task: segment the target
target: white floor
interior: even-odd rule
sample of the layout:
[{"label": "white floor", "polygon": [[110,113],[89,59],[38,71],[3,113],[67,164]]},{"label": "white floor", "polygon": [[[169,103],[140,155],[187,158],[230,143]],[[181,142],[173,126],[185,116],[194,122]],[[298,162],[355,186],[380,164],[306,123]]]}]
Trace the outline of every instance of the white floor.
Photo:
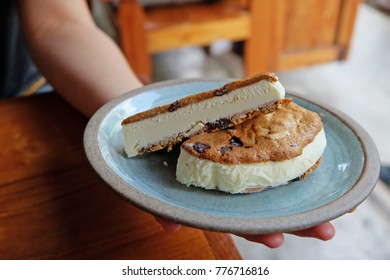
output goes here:
[{"label": "white floor", "polygon": [[[344,62],[334,62],[287,72],[277,73],[284,86],[288,89],[323,100],[334,107],[345,112],[357,121],[370,133],[378,147],[382,163],[390,165],[390,18],[367,6],[361,5],[358,16],[349,59]],[[280,249],[269,249],[261,245],[252,243],[237,237],[234,239],[244,259],[390,259],[390,189],[380,182],[375,189],[372,195],[352,214],[348,214],[333,221],[337,231],[336,237],[332,240],[325,242],[312,239],[305,239],[292,236],[287,236],[285,243]],[[177,78],[203,77],[230,78],[239,78],[243,76],[241,59],[230,52],[223,52],[225,45],[221,43],[216,47],[214,56],[207,56],[202,48],[186,48],[163,54],[154,57],[155,81]]]}]

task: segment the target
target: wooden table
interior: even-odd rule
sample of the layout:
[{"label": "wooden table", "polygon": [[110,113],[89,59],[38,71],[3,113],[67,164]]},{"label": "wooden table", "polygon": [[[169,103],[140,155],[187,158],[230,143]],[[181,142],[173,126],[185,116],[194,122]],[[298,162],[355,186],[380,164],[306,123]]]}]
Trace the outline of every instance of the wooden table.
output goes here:
[{"label": "wooden table", "polygon": [[150,214],[141,211],[122,199],[102,181],[90,166],[85,156],[82,143],[83,132],[88,120],[73,109],[59,97],[55,93],[0,101],[0,259],[241,259],[229,234],[210,232],[184,227],[178,233],[165,233]]}]

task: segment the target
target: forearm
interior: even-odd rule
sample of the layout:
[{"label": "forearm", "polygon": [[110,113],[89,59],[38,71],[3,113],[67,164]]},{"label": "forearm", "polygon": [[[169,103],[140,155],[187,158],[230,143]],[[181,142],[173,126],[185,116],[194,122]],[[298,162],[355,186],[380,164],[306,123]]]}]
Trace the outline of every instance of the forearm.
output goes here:
[{"label": "forearm", "polygon": [[[78,19],[76,15],[66,18],[66,13],[73,10],[72,6],[65,14],[63,18],[59,17],[57,22],[55,17],[44,23],[34,23],[34,15],[25,15],[29,10],[21,6],[22,24],[33,59],[42,73],[58,92],[74,106],[89,117],[102,105],[117,96],[125,92],[138,87],[142,85],[131,70],[121,52],[114,42],[94,25],[91,19],[85,16],[84,11],[78,11],[83,18]],[[30,0],[22,3],[35,2]]]}]

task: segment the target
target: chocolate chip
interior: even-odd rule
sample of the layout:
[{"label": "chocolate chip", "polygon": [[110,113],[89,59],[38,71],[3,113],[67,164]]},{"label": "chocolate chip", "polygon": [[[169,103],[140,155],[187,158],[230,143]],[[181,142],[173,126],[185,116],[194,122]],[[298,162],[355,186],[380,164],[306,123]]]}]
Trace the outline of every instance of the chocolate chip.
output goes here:
[{"label": "chocolate chip", "polygon": [[212,131],[216,129],[224,129],[228,127],[231,123],[230,119],[224,118],[222,119],[220,119],[213,122],[206,123],[207,131]]},{"label": "chocolate chip", "polygon": [[228,90],[226,86],[222,86],[224,87],[218,89],[214,91],[214,95],[219,96],[220,96],[224,95],[228,93]]},{"label": "chocolate chip", "polygon": [[193,145],[193,149],[200,154],[204,153],[204,151],[210,148],[208,145],[198,142],[197,142]]},{"label": "chocolate chip", "polygon": [[168,110],[169,112],[173,112],[182,106],[182,104],[178,101],[173,102],[169,107]]},{"label": "chocolate chip", "polygon": [[234,136],[230,139],[229,143],[234,147],[239,147],[243,146],[243,144],[240,139]]},{"label": "chocolate chip", "polygon": [[224,155],[226,152],[231,151],[231,148],[226,146],[220,148],[221,155]]}]

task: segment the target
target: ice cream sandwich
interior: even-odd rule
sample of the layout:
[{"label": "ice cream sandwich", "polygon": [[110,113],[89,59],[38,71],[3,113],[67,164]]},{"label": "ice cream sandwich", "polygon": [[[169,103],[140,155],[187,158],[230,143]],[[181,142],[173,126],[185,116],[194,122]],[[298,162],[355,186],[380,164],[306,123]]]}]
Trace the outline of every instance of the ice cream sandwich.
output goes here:
[{"label": "ice cream sandwich", "polygon": [[176,176],[178,181],[188,186],[193,186],[233,193],[242,193],[257,192],[270,188],[284,185],[294,180],[303,179],[318,166],[326,145],[326,139],[321,119],[319,115],[296,104],[289,99],[284,99],[272,110],[266,110],[240,124],[230,128],[213,132],[200,134],[189,139],[181,145],[180,154],[177,165]]},{"label": "ice cream sandwich", "polygon": [[151,109],[128,117],[122,121],[123,139],[124,146],[127,156],[132,157],[146,152],[150,152],[166,148],[170,149],[174,145],[182,140],[193,136],[203,132],[210,132],[231,127],[251,118],[263,107],[271,106],[279,100],[284,98],[285,94],[285,90],[274,74],[270,73],[263,73],[244,79],[230,82],[219,88],[204,92],[194,94],[165,105],[159,106]]}]

